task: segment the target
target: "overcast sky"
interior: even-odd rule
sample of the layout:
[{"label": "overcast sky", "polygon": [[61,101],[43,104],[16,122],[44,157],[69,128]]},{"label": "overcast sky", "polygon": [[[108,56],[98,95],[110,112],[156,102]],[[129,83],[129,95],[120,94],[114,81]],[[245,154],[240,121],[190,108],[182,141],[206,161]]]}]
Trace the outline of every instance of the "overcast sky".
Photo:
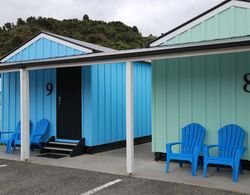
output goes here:
[{"label": "overcast sky", "polygon": [[51,17],[59,19],[64,19],[75,18],[82,19],[83,14],[88,14],[91,19],[109,21],[121,21],[130,26],[136,25],[142,33],[144,35],[152,34],[157,36],[163,33],[208,9],[223,1],[221,0],[0,0],[0,23],[1,27],[5,22],[16,22],[17,17],[25,19],[30,16],[36,16]]}]

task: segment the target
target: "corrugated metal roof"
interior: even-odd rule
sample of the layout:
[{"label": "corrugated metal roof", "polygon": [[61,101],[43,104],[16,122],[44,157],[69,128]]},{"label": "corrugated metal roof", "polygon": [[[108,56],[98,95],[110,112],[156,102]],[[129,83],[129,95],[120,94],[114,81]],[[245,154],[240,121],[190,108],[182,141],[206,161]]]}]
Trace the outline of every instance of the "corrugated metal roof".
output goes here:
[{"label": "corrugated metal roof", "polygon": [[93,50],[96,52],[112,52],[116,51],[116,50],[102,46],[94,44],[88,42],[82,41],[75,39],[52,33],[44,31],[40,32],[48,35],[51,36],[52,36],[65,41],[75,44],[79,46]]},{"label": "corrugated metal roof", "polygon": [[40,34],[44,34],[61,40],[68,42],[72,44],[74,44],[81,47],[92,50],[94,53],[99,52],[103,52],[107,53],[116,51],[118,50],[113,49],[98,45],[86,42],[71,38],[60,35],[59,35],[52,33],[44,31],[42,31],[40,32],[29,39],[22,44],[17,47],[16,48],[12,50],[1,58],[0,57],[0,61],[8,56],[26,44],[31,41],[36,37],[40,35]]}]

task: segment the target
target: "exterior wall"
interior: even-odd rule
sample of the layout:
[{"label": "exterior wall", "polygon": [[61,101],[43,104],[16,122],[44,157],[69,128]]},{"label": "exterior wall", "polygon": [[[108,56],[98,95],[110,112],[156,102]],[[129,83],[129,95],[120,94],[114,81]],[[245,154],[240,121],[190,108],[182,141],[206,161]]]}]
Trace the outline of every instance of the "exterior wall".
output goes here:
[{"label": "exterior wall", "polygon": [[[82,123],[83,135],[86,139],[86,145],[91,146],[118,141],[125,139],[125,63],[118,63],[114,65],[95,65],[91,67],[83,67],[82,70]],[[45,138],[44,142],[51,136],[56,136],[56,69],[47,69],[43,70],[30,71],[30,119],[33,125],[32,130],[37,121],[43,118],[47,118],[51,123],[48,135]],[[134,88],[135,108],[135,137],[151,135],[151,68],[149,64],[136,62],[134,66],[135,90]],[[17,124],[20,119],[20,83],[19,73],[4,73],[2,85],[3,92],[2,121],[2,129],[6,131],[15,129]],[[77,55],[81,52],[49,40],[42,38],[37,41],[7,61],[11,62],[71,55]],[[53,84],[53,93],[47,97],[46,85],[49,81]]]},{"label": "exterior wall", "polygon": [[232,7],[216,15],[201,23],[174,37],[162,44],[162,45],[181,44],[179,43],[195,42],[208,40],[212,40],[225,38],[243,36],[250,35],[250,24],[249,20],[250,16],[250,9],[232,6]]},{"label": "exterior wall", "polygon": [[[83,105],[88,107],[83,111],[84,119],[84,133],[86,140],[86,146],[92,146],[99,145],[118,141],[125,140],[125,128],[126,130],[125,114],[125,63],[115,63],[117,64],[94,65],[91,69],[88,67],[84,67],[85,71],[91,71],[91,77],[86,76],[84,77],[85,81],[84,90],[89,95],[84,95]],[[134,136],[139,137],[151,135],[151,65],[137,61],[134,65],[134,99],[135,103],[134,108]],[[86,87],[86,83],[91,85]]]},{"label": "exterior wall", "polygon": [[[245,92],[243,89],[245,82],[242,77],[246,74],[250,72],[250,52],[218,55],[174,59],[154,61],[152,66],[153,110],[152,118],[153,122],[152,129],[152,134],[153,142],[152,146],[153,152],[165,152],[165,144],[171,142],[180,141],[181,137],[181,128],[188,123],[195,122],[202,124],[207,130],[205,141],[206,144],[214,144],[218,143],[218,129],[227,124],[234,123],[239,125],[245,129],[247,133],[245,140],[245,146],[250,146],[250,94]],[[250,160],[250,149],[243,158]]]},{"label": "exterior wall", "polygon": [[[51,123],[50,127],[49,132],[45,139],[55,134],[56,130],[56,69],[48,69],[44,70],[30,71],[30,119],[33,125],[32,129],[38,120],[43,118],[47,118]],[[2,110],[2,127],[3,131],[6,131],[15,129],[17,124],[20,119],[20,80],[19,73],[2,73],[2,99],[3,103]],[[8,60],[8,62],[21,61],[46,58],[80,54],[82,52],[65,46],[47,39],[41,38]],[[52,83],[54,87],[53,92],[49,97],[47,94],[45,87],[48,82]]]},{"label": "exterior wall", "polygon": [[[33,129],[37,121],[43,118],[48,119],[51,123],[48,134],[45,139],[55,134],[56,126],[55,119],[56,111],[56,93],[55,89],[56,83],[55,75],[56,73],[55,69],[46,69],[48,70],[31,71],[30,74],[30,119],[32,123],[31,131]],[[3,111],[2,118],[2,126],[3,130],[14,130],[17,124],[20,119],[20,78],[19,73],[4,73],[2,82],[3,96],[2,95],[3,100],[2,113]],[[48,97],[45,87],[48,82],[52,83],[54,87],[53,93]]]},{"label": "exterior wall", "polygon": [[54,57],[64,56],[68,56],[80,54],[83,52],[77,50],[63,45],[47,39],[43,38],[40,39],[23,50],[8,60],[8,62],[25,61],[27,60],[42,59]]}]

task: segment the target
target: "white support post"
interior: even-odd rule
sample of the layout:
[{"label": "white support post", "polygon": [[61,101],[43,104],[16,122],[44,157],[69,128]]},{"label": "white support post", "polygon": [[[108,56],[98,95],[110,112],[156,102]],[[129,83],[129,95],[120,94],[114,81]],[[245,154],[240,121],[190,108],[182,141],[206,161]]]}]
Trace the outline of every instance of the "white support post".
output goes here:
[{"label": "white support post", "polygon": [[21,119],[21,159],[22,161],[26,161],[29,159],[30,145],[29,137],[30,133],[29,111],[29,71],[24,69],[20,69],[20,97],[21,103],[20,101],[21,109],[21,115],[20,113]]},{"label": "white support post", "polygon": [[133,63],[131,62],[127,62],[126,65],[126,156],[127,168],[127,172],[128,174],[132,174],[134,171],[134,131],[133,112],[133,67]]}]

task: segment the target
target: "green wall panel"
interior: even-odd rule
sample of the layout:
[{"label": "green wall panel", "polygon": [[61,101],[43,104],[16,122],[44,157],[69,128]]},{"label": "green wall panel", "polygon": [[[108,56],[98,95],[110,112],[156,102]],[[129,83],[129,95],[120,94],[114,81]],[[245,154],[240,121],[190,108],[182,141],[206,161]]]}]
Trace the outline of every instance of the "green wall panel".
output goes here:
[{"label": "green wall panel", "polygon": [[197,42],[202,41],[219,39],[226,38],[250,35],[250,24],[249,20],[250,16],[250,9],[232,6],[233,7],[229,8],[206,20],[189,29],[186,31],[179,34],[163,43],[162,45],[167,45],[184,43],[191,42]]},{"label": "green wall panel", "polygon": [[[223,126],[230,123],[235,123],[241,126],[250,134],[250,93],[244,92],[243,88],[244,82],[243,77],[246,73],[250,73],[250,52],[237,53],[184,58],[153,61],[152,67],[153,105],[153,129],[153,142],[152,146],[153,152],[166,152],[165,147],[166,143],[178,141],[181,139],[181,128],[188,123],[195,122],[201,123],[207,130],[205,141],[206,144],[216,144],[218,141],[218,129]],[[250,136],[247,135],[245,142],[246,147],[250,145]],[[250,160],[250,146],[247,154],[243,157]]]}]

